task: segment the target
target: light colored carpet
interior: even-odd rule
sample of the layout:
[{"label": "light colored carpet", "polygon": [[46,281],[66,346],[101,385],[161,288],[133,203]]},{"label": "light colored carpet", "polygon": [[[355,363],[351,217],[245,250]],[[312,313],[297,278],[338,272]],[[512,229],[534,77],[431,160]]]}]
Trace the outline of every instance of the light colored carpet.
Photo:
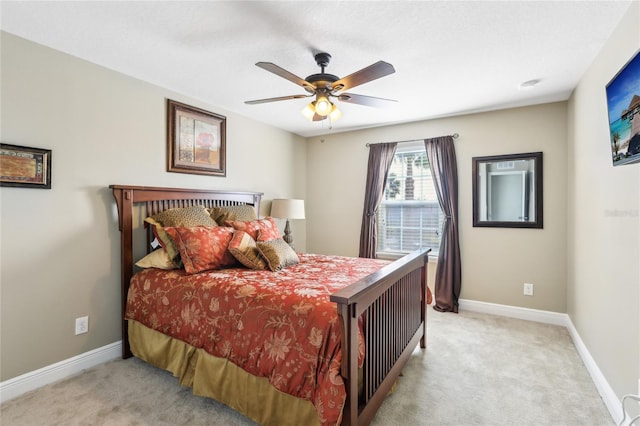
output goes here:
[{"label": "light colored carpet", "polygon": [[[465,312],[459,314],[441,313],[429,309],[428,346],[426,350],[417,349],[406,367],[395,392],[387,398],[374,420],[373,425],[515,425],[548,426],[614,425],[565,328],[490,315]],[[190,389],[181,387],[172,375],[133,358],[128,360],[116,360],[88,370],[74,377],[36,390],[3,404],[0,413],[2,426],[46,425],[255,425],[252,421],[217,402],[192,395]]]}]

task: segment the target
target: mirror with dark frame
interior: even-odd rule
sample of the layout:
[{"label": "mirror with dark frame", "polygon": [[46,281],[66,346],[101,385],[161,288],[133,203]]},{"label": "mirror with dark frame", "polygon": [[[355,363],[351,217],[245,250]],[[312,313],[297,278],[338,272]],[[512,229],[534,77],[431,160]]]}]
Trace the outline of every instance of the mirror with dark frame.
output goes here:
[{"label": "mirror with dark frame", "polygon": [[543,228],[543,197],[542,152],[478,157],[473,157],[472,162],[473,188],[473,227],[480,227]]}]

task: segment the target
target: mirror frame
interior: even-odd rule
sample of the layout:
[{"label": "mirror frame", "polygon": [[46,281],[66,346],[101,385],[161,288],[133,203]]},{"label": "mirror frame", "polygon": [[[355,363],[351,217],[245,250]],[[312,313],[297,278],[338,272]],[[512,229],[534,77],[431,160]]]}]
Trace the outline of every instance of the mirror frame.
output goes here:
[{"label": "mirror frame", "polygon": [[[543,228],[543,167],[542,152],[476,157],[472,158],[472,178],[473,227],[494,227],[517,228]],[[479,204],[479,187],[478,176],[480,163],[489,163],[498,162],[513,161],[516,160],[534,160],[534,174],[535,178],[533,183],[534,187],[535,207],[535,220],[530,222],[516,221],[496,221],[480,220],[479,215],[480,211]]]}]

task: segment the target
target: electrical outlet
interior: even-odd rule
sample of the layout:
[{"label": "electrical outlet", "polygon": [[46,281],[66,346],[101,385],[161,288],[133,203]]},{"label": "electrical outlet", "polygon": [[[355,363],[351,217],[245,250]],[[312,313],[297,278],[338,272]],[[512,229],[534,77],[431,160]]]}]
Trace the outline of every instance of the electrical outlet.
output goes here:
[{"label": "electrical outlet", "polygon": [[88,315],[84,317],[76,318],[75,323],[75,335],[83,334],[88,332],[88,320],[89,322]]},{"label": "electrical outlet", "polygon": [[524,283],[524,295],[527,296],[533,296],[534,292],[534,284],[530,283]]}]

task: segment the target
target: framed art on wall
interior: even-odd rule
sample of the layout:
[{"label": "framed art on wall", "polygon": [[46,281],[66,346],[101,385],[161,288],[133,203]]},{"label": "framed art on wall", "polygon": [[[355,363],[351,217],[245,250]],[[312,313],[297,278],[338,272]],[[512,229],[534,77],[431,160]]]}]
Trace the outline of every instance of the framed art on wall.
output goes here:
[{"label": "framed art on wall", "polygon": [[37,188],[44,189],[51,189],[51,150],[7,144],[0,144],[0,145],[0,186],[11,187]]},{"label": "framed art on wall", "polygon": [[606,90],[609,124],[611,153],[614,166],[640,163],[640,49],[621,69],[606,86]]},{"label": "framed art on wall", "polygon": [[221,115],[174,101],[168,99],[167,108],[168,171],[172,172],[218,176],[226,176],[226,117]]}]

